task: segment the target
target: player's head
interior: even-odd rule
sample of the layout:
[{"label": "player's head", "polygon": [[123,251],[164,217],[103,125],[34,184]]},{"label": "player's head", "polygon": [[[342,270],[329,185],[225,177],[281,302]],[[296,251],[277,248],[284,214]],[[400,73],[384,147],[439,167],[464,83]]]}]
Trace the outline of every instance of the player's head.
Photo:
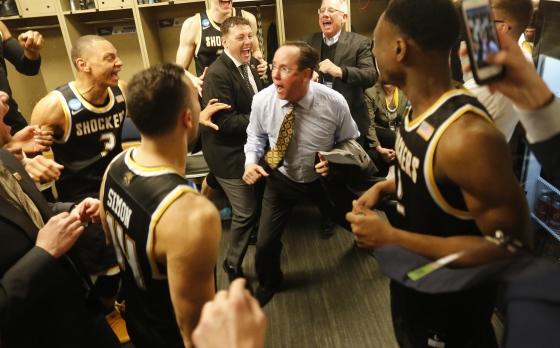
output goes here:
[{"label": "player's head", "polygon": [[278,49],[274,56],[271,72],[272,79],[276,87],[279,98],[291,102],[297,102],[303,98],[308,90],[313,71],[318,63],[319,59],[318,52],[306,43],[301,41],[292,41],[285,44]]},{"label": "player's head", "polygon": [[0,90],[0,115],[2,119],[2,126],[0,129],[0,148],[4,147],[4,146],[10,142],[12,138],[11,135],[11,127],[5,124],[4,120],[4,116],[6,115],[9,110],[9,106],[7,102],[9,98],[8,94]]},{"label": "player's head", "polygon": [[237,16],[230,17],[225,20],[220,27],[222,44],[225,50],[238,61],[241,63],[248,63],[251,59],[253,43],[253,35],[250,23],[247,19]]},{"label": "player's head", "polygon": [[129,82],[127,90],[127,106],[129,116],[143,137],[153,138],[161,138],[175,131],[178,126],[187,127],[189,140],[194,139],[198,129],[198,119],[200,111],[196,90],[185,74],[183,68],[173,63],[161,63],[135,74]]},{"label": "player's head", "polygon": [[498,30],[509,33],[511,37],[517,40],[529,25],[533,12],[533,5],[531,0],[491,0],[494,19],[501,22],[496,23]]},{"label": "player's head", "polygon": [[119,57],[116,49],[110,42],[100,36],[92,35],[86,35],[78,39],[74,44],[71,50],[71,58],[75,65],[79,75],[85,74],[89,76],[99,83],[108,86],[117,86],[119,78],[118,74],[123,64]]},{"label": "player's head", "polygon": [[374,33],[374,46],[373,51],[380,73],[379,82],[401,86],[404,82],[404,70],[406,66],[405,61],[417,64],[422,55],[430,58],[444,61],[448,60],[451,48],[459,36],[460,30],[459,14],[456,8],[450,0],[392,0],[379,20]]},{"label": "player's head", "polygon": [[345,0],[324,0],[321,4],[319,11],[319,24],[322,31],[325,36],[330,39],[343,29],[342,28],[348,17],[348,8],[347,4]]},{"label": "player's head", "polygon": [[210,0],[211,9],[214,9],[225,15],[231,15],[233,7],[233,0],[224,0],[226,1],[220,0]]}]

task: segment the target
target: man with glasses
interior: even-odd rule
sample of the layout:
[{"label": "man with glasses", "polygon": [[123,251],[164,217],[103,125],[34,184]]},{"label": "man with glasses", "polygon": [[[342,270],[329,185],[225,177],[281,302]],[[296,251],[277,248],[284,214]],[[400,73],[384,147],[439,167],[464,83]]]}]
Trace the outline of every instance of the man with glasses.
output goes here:
[{"label": "man with glasses", "polygon": [[319,74],[319,82],[341,93],[348,102],[351,114],[358,127],[360,134],[358,141],[362,145],[369,128],[370,120],[364,97],[364,91],[375,84],[377,77],[377,73],[373,63],[370,39],[358,34],[345,31],[343,27],[348,17],[348,7],[345,0],[324,0],[318,12],[321,32],[306,35],[301,39],[319,52],[320,56],[320,63],[314,68]]},{"label": "man with glasses", "polygon": [[213,99],[232,106],[230,108],[218,111],[212,117],[218,129],[201,126],[201,134],[204,151],[204,156],[209,168],[226,194],[232,207],[232,219],[227,257],[222,265],[230,281],[243,276],[242,265],[252,231],[259,218],[262,195],[257,194],[255,188],[246,184],[242,179],[245,159],[243,149],[247,136],[246,130],[249,123],[249,117],[253,95],[262,89],[263,85],[257,71],[258,60],[251,55],[253,44],[253,34],[249,20],[236,16],[225,19],[221,27],[221,39],[225,52],[211,64],[206,74],[203,98],[205,105]]},{"label": "man with glasses", "polygon": [[[270,86],[254,97],[249,125],[247,129],[247,142],[245,146],[245,172],[242,179],[249,185],[254,185],[263,177],[268,177],[263,199],[255,262],[259,285],[254,295],[263,307],[279,289],[283,279],[283,274],[280,268],[280,258],[282,247],[281,237],[285,225],[294,206],[300,198],[308,198],[337,221],[344,221],[344,212],[337,212],[330,204],[327,196],[319,180],[319,175],[326,176],[329,169],[328,162],[319,156],[316,163],[317,152],[332,150],[335,143],[350,139],[356,139],[359,135],[356,124],[352,119],[348,105],[342,95],[321,84],[311,82],[313,70],[319,59],[318,52],[304,42],[296,41],[287,43],[276,51],[271,69],[274,86]],[[267,170],[257,163],[264,158],[268,166]],[[267,141],[270,145],[270,150],[264,151]]]},{"label": "man with glasses", "polygon": [[[500,92],[492,93],[484,86],[477,85],[469,71],[463,78],[465,82],[464,87],[474,94],[487,110],[499,129],[503,132],[508,142],[511,138],[515,128],[519,120],[518,114],[514,111],[512,101]],[[494,23],[498,31],[506,34],[517,42],[521,36],[529,25],[533,11],[533,6],[531,0],[491,0]],[[524,50],[522,50],[527,61],[532,63],[532,58],[530,54]],[[468,60],[465,56],[464,63]]]}]

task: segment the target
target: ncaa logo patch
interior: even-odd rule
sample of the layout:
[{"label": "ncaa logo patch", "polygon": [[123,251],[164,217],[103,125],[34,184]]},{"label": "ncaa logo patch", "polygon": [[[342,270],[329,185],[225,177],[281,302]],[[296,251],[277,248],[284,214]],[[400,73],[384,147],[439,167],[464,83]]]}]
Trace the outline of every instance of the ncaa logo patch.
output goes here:
[{"label": "ncaa logo patch", "polygon": [[208,28],[210,25],[210,21],[207,19],[203,19],[201,23],[203,28],[204,29]]},{"label": "ncaa logo patch", "polygon": [[71,99],[68,103],[69,108],[75,111],[80,109],[82,106],[81,102],[78,99],[74,98],[75,99]]}]

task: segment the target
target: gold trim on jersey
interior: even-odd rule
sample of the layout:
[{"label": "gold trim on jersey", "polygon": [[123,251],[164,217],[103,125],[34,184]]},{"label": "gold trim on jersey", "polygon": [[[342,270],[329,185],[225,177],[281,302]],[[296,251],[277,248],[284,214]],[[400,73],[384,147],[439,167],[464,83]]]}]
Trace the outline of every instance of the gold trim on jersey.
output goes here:
[{"label": "gold trim on jersey", "polygon": [[186,179],[186,174],[182,173],[171,167],[164,166],[150,167],[146,167],[139,164],[134,161],[133,156],[133,152],[135,152],[137,148],[132,148],[127,151],[125,159],[126,164],[133,173],[139,176],[147,177],[158,176],[164,174],[176,174]]},{"label": "gold trim on jersey", "polygon": [[125,88],[123,88],[122,81],[123,80],[119,80],[118,82],[118,86],[121,91],[122,95],[124,99],[125,104],[125,106],[127,102],[126,99],[127,101],[126,91],[125,93]]},{"label": "gold trim on jersey", "polygon": [[[195,16],[197,17],[197,21],[199,28],[198,34],[198,38],[194,54],[194,57],[198,58],[198,53],[201,45],[202,35],[202,26],[200,13],[197,13]],[[190,65],[190,62],[189,63]]]},{"label": "gold trim on jersey", "polygon": [[454,96],[462,94],[471,95],[469,92],[464,89],[453,89],[444,93],[431,107],[418,117],[411,121],[409,119],[409,114],[406,115],[404,122],[405,130],[408,132],[410,132],[420,125],[422,121],[433,114],[442,105],[448,100]]},{"label": "gold trim on jersey", "polygon": [[[75,86],[75,82],[73,81],[68,84],[71,89],[74,93],[76,98],[80,101],[85,108],[92,112],[100,114],[109,111],[114,105],[114,96],[112,91],[110,87],[106,88],[109,95],[109,102],[106,106],[102,107],[97,107],[92,104],[85,99],[84,99]],[[121,91],[122,93],[122,88]]]},{"label": "gold trim on jersey", "polygon": [[67,102],[65,98],[60,91],[56,90],[49,92],[56,95],[61,103],[65,118],[65,126],[62,137],[59,139],[55,139],[57,138],[53,137],[53,141],[57,143],[66,143],[69,137],[71,132],[70,131],[72,125],[72,121],[70,115],[70,111],[68,107]]},{"label": "gold trim on jersey", "polygon": [[177,198],[186,193],[193,193],[198,194],[198,192],[188,185],[179,185],[166,196],[160,203],[152,215],[147,240],[146,249],[146,253],[152,272],[152,277],[155,279],[167,279],[167,275],[162,275],[159,270],[155,256],[154,241],[154,231],[161,217],[167,209]]},{"label": "gold trim on jersey", "polygon": [[[221,29],[212,18],[209,11],[211,10],[206,10],[206,13],[209,20],[213,27],[219,31],[221,30]],[[231,17],[235,16],[235,9],[236,8],[232,7],[231,12]],[[243,9],[242,11],[241,9],[242,13],[241,17],[245,18],[244,16]],[[199,22],[200,24],[200,21]]]},{"label": "gold trim on jersey", "polygon": [[482,110],[474,106],[467,104],[460,108],[439,127],[433,136],[428,146],[426,153],[426,157],[423,169],[425,178],[426,186],[432,198],[443,211],[460,219],[465,220],[469,220],[473,218],[469,211],[460,210],[450,205],[444,198],[439,189],[435,180],[434,171],[433,172],[435,152],[440,139],[446,129],[460,117],[468,112],[472,112],[472,113],[482,117],[492,124],[494,124],[491,118]]}]

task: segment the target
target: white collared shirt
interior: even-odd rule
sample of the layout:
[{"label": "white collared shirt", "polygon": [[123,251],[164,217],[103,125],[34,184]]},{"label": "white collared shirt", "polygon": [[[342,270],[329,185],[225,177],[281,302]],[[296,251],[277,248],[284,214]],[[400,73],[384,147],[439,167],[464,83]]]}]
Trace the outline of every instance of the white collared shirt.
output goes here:
[{"label": "white collared shirt", "polygon": [[337,43],[341,34],[342,30],[342,28],[339,32],[330,39],[327,38],[323,32],[323,39],[324,43],[328,46],[331,46]]},{"label": "white collared shirt", "polygon": [[[249,81],[253,89],[254,94],[258,93],[258,89],[253,75],[250,68],[250,63],[247,63],[247,72],[249,79]],[[242,78],[243,77],[243,73],[241,70],[240,66],[243,65],[243,64],[234,58],[227,50],[228,49],[224,49],[224,53],[226,53],[228,57],[232,60],[238,69],[241,74]]]}]

